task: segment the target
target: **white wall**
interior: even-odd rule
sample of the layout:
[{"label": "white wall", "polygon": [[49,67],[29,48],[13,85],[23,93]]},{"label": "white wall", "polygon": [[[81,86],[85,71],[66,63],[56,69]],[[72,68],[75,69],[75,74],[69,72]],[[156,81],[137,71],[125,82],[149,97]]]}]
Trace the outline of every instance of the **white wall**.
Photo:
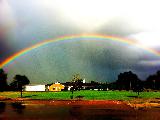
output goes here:
[{"label": "white wall", "polygon": [[25,91],[45,91],[45,85],[28,85],[26,86],[25,87]]}]

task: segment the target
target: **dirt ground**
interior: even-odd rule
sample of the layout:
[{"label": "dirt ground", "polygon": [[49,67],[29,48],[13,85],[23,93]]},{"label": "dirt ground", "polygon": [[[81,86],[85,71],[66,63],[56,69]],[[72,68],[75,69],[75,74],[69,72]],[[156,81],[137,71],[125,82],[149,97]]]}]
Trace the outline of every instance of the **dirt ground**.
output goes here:
[{"label": "dirt ground", "polygon": [[120,105],[123,105],[123,107],[127,106],[131,106],[130,107],[135,109],[148,108],[157,107],[157,108],[159,107],[160,109],[160,98],[156,98],[148,99],[137,98],[130,100],[126,101],[110,100],[76,100],[78,99],[74,100],[35,100],[28,98],[8,98],[1,96],[0,97],[0,101],[19,102],[18,101],[22,102],[25,101],[25,103],[29,102],[31,104],[39,104],[56,105],[102,105],[109,104],[107,105],[117,104],[117,108],[119,104]]},{"label": "dirt ground", "polygon": [[[160,118],[160,113],[159,115],[160,107],[160,99],[142,99],[136,98],[132,100],[128,101],[106,100],[34,100],[26,98],[13,98],[15,99],[0,97],[0,101],[5,102],[6,106],[5,112],[4,112],[0,114],[0,118],[5,119],[27,119],[37,119],[42,120],[44,119],[49,120],[53,118],[53,115],[55,120],[63,119],[66,120],[74,119],[75,120],[91,120],[89,119],[96,120],[104,120],[102,119],[109,120],[159,120]],[[13,103],[21,103],[21,105],[17,104],[18,105],[16,108],[15,104],[11,104]],[[22,108],[24,109],[19,109]]]}]

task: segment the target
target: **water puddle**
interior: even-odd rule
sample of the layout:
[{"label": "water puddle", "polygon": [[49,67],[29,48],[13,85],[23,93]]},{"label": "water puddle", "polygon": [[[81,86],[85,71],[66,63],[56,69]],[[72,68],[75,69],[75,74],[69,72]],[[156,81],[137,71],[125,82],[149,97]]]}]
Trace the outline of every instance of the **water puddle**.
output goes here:
[{"label": "water puddle", "polygon": [[67,105],[68,104],[62,105],[57,105],[45,104],[41,103],[39,104],[35,104],[31,102],[26,102],[22,101],[24,102],[0,102],[0,119],[3,120],[30,120],[36,120],[34,119],[43,120],[140,120],[144,119],[147,120],[151,120],[160,119],[160,114],[159,116],[160,108],[153,109],[137,110],[134,109],[129,106],[121,104],[115,104],[93,105]]}]

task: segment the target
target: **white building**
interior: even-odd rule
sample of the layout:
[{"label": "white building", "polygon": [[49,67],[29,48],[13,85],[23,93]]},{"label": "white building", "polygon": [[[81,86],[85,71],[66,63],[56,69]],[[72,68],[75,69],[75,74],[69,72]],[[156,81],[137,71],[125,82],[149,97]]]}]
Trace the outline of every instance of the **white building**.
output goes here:
[{"label": "white building", "polygon": [[26,85],[24,91],[45,91],[45,85]]},{"label": "white building", "polygon": [[83,83],[85,83],[85,79],[83,79]]}]

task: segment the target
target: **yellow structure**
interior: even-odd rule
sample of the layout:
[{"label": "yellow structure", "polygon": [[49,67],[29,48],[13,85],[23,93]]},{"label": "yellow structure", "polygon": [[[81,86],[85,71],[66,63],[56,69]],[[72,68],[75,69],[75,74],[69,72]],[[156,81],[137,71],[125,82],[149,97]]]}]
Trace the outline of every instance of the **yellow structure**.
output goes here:
[{"label": "yellow structure", "polygon": [[63,85],[59,83],[54,83],[56,84],[51,84],[53,85],[49,86],[49,91],[56,91],[54,92],[61,91],[63,88],[64,90],[64,85]]}]

